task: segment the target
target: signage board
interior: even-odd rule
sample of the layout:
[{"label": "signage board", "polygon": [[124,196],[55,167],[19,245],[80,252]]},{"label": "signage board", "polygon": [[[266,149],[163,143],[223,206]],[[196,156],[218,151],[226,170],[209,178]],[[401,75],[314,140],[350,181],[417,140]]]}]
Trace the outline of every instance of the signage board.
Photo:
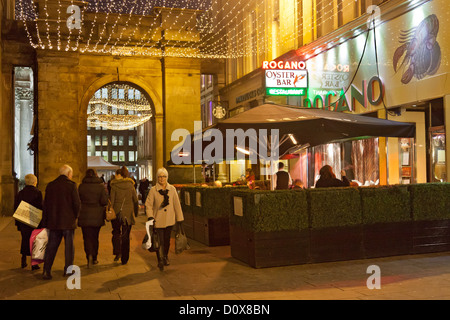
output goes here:
[{"label": "signage board", "polygon": [[298,96],[299,95],[306,95],[308,84],[308,73],[306,69],[306,65],[303,61],[297,62],[272,61],[270,62],[264,61],[263,65],[263,69],[265,69],[265,79],[266,95],[283,95],[287,96],[292,95]]}]

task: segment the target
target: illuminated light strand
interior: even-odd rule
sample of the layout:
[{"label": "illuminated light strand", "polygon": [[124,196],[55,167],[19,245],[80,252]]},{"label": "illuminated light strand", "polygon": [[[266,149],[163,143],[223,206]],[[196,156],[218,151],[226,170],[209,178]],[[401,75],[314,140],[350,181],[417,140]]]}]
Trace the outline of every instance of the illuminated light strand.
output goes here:
[{"label": "illuminated light strand", "polygon": [[91,99],[89,102],[90,105],[101,104],[111,107],[119,109],[129,110],[136,111],[150,111],[152,110],[150,104],[144,102],[143,100],[142,103],[134,103],[124,100],[120,100],[120,102],[115,101],[112,99],[98,99],[94,98],[96,99]]},{"label": "illuminated light strand", "polygon": [[[168,56],[193,57],[214,57],[239,58],[269,50],[276,39],[271,36],[265,36],[266,32],[270,34],[267,24],[263,20],[260,27],[261,18],[267,14],[263,3],[261,6],[253,5],[249,2],[243,3],[239,1],[230,10],[230,1],[226,2],[215,11],[215,17],[212,13],[212,6],[219,4],[214,0],[210,8],[205,12],[206,22],[202,27],[210,32],[199,41],[201,42],[184,41],[188,36],[198,34],[194,29],[185,30],[177,40],[168,40],[167,44],[174,44],[177,49],[164,53]],[[280,41],[276,43],[276,47],[291,47],[296,45],[298,36],[309,27],[315,30],[329,22],[333,22],[337,14],[354,5],[354,2],[348,2],[345,7],[338,9],[334,6],[322,6],[319,12],[323,18],[318,22],[314,17],[308,25],[302,24],[296,25],[297,31],[280,37]],[[110,46],[109,50],[105,50],[109,40],[100,51],[99,46],[90,47],[99,13],[99,4],[96,0],[91,7],[95,7],[94,20],[84,50],[79,47],[82,32],[80,31],[74,46],[72,50],[95,52],[113,52],[113,50],[120,50],[116,46],[129,26],[135,28],[126,42],[120,45],[123,52],[127,55],[126,48],[139,27],[143,18],[142,14],[136,21],[135,25],[126,24],[119,37],[114,44]],[[140,50],[129,50],[128,54],[136,54],[150,56],[161,56],[155,51],[158,41],[153,37],[160,28],[156,27],[148,29],[154,34],[145,41],[145,37],[141,37],[139,42],[142,46]],[[171,7],[161,23],[166,23],[170,19],[175,19],[167,30],[175,30],[171,28],[177,25],[179,18],[188,14],[187,8],[177,8],[177,14],[173,14],[175,7]],[[256,32],[252,29],[247,28],[246,23],[251,22],[250,15],[244,16],[236,27],[236,17],[244,13],[246,9],[252,7],[257,11],[256,18]],[[30,44],[34,47],[46,48],[40,36],[39,26],[35,17],[38,44],[36,45],[26,23],[24,22]],[[44,12],[47,29],[47,40],[49,49],[53,46],[51,42],[48,12]],[[23,1],[19,0],[18,5],[22,13],[19,17],[25,21],[28,17],[32,17],[31,12],[29,16],[23,12],[24,8]],[[187,25],[199,12],[194,10],[184,23],[183,27]],[[71,45],[72,34],[69,30],[69,36],[67,40],[66,51]],[[61,50],[60,28],[58,24],[58,50]],[[115,4],[103,6],[108,10],[117,9]],[[293,9],[287,17],[293,17],[297,11]],[[238,30],[230,37],[230,31],[233,27]],[[133,15],[134,9],[128,15],[128,23]],[[234,41],[240,45],[233,47],[230,41]],[[155,22],[160,13],[159,11],[153,18]],[[47,0],[43,6],[48,10]],[[61,13],[58,8],[59,24]],[[219,36],[222,31],[226,31],[223,36]],[[207,42],[217,37],[211,44]],[[311,40],[318,39],[314,34]],[[252,40],[256,45],[248,44]],[[153,41],[152,45],[144,47]],[[103,39],[104,33],[99,35]],[[195,52],[200,48],[202,52]],[[143,15],[147,14],[145,8]],[[210,19],[212,15],[216,20]],[[133,7],[137,5],[135,0]],[[148,1],[145,7],[149,6]],[[220,32],[211,32],[216,30]],[[96,43],[100,44],[101,40]]]},{"label": "illuminated light strand", "polygon": [[146,1],[146,5],[144,7],[143,14],[139,17],[138,22],[135,27],[133,32],[129,35],[127,42],[124,43],[121,49],[124,50],[126,50],[125,49],[131,41],[131,40],[135,35],[141,24],[142,19],[143,19],[147,12],[147,9],[150,2],[148,1]]},{"label": "illuminated light strand", "polygon": [[115,47],[117,44],[121,39],[125,30],[127,29],[129,21],[131,20],[132,14],[135,8],[137,1],[138,0],[134,0],[133,6],[130,11],[127,21],[125,22],[125,26],[123,27],[121,32],[119,36],[116,40],[113,46],[111,47]]}]

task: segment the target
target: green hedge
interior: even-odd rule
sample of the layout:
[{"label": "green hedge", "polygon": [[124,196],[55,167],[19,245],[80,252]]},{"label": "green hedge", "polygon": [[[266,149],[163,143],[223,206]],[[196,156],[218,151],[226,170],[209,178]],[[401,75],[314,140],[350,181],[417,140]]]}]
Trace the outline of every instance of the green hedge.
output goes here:
[{"label": "green hedge", "polygon": [[209,187],[198,190],[201,194],[201,208],[197,207],[196,211],[199,215],[210,218],[214,218],[229,217],[230,212],[232,212],[232,201],[231,194],[233,188],[227,187]]},{"label": "green hedge", "polygon": [[278,191],[256,190],[249,190],[245,191],[234,191],[232,194],[233,197],[241,197],[243,201],[243,217],[232,214],[230,218],[230,222],[245,229],[257,232],[272,231],[299,230],[308,228],[308,215],[306,193],[305,191]]},{"label": "green hedge", "polygon": [[[245,187],[226,187],[218,188],[212,187],[186,186],[180,189],[180,198],[183,211],[206,217],[230,217],[230,222],[236,225],[255,232],[266,231],[299,230],[309,228],[319,228],[334,227],[381,223],[428,220],[437,220],[450,219],[450,183],[428,183],[424,184],[401,185],[366,187],[326,188],[299,190],[251,190]],[[242,197],[243,201],[243,209],[244,213],[242,217],[234,215],[234,196]],[[184,203],[184,192],[190,192],[190,207]],[[201,192],[201,208],[196,205],[196,191]]]},{"label": "green hedge", "polygon": [[362,218],[363,224],[385,223],[394,222],[400,222],[411,221],[411,215],[410,194],[407,185],[393,185],[391,186],[363,187],[359,188],[360,190],[362,210]]},{"label": "green hedge", "polygon": [[409,189],[411,196],[412,217],[415,221],[428,220],[437,220],[450,219],[450,183],[428,183],[426,184],[415,184],[409,185]]},{"label": "green hedge", "polygon": [[358,188],[352,188],[341,187],[337,188],[325,188],[307,189],[310,215],[310,228],[319,228],[362,225],[361,206],[360,196]]}]

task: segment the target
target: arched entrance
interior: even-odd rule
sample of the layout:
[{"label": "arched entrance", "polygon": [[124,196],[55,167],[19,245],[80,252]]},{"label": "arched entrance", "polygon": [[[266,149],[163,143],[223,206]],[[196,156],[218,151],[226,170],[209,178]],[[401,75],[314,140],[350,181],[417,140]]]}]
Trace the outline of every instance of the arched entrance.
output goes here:
[{"label": "arched entrance", "polygon": [[158,128],[157,118],[163,118],[158,113],[158,103],[154,103],[154,99],[158,100],[158,96],[152,90],[144,89],[145,85],[142,81],[138,81],[125,77],[128,81],[116,78],[111,80],[109,76],[98,80],[88,88],[83,97],[81,110],[85,110],[87,129],[86,160],[84,168],[88,167],[88,157],[98,156],[115,165],[125,165],[136,180],[140,180],[144,177],[149,178],[153,176],[162,160],[158,159],[162,152],[156,151],[162,147],[156,140]]},{"label": "arched entrance", "polygon": [[152,125],[150,120],[152,116],[152,102],[147,99],[140,88],[130,83],[122,82],[114,82],[101,87],[90,99],[87,111],[87,167],[96,169],[99,175],[105,181],[111,180],[117,166],[127,166],[131,178],[138,181],[145,177],[152,179]]}]

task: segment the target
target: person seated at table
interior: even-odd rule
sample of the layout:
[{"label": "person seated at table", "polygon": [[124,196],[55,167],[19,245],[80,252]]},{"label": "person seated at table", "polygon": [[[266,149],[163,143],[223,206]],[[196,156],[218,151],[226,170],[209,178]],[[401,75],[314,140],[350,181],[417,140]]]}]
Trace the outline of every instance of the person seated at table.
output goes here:
[{"label": "person seated at table", "polygon": [[315,185],[315,188],[331,187],[342,187],[349,186],[350,184],[349,180],[347,179],[346,174],[344,170],[341,170],[341,174],[342,180],[337,179],[335,175],[331,166],[327,165],[325,165],[319,170],[320,177],[317,181]]},{"label": "person seated at table", "polygon": [[304,187],[302,181],[299,179],[295,179],[293,184],[292,189],[303,189]]}]

